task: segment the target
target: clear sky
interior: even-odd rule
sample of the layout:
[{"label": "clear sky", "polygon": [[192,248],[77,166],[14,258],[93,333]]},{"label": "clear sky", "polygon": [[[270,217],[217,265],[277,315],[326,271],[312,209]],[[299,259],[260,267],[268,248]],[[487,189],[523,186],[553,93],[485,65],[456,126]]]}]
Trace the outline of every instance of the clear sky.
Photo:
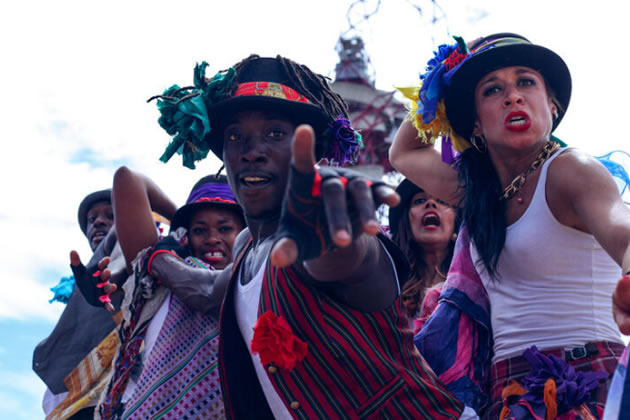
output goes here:
[{"label": "clear sky", "polygon": [[[198,178],[219,169],[215,158],[202,162],[194,172],[183,167],[177,155],[166,165],[157,161],[169,139],[156,123],[158,112],[146,99],[174,83],[191,84],[195,62],[203,60],[210,62],[209,75],[251,54],[284,55],[330,76],[338,59],[334,48],[339,34],[347,29],[346,13],[350,0],[190,1],[44,1],[24,0],[0,3],[0,69],[1,81],[0,120],[2,124],[0,163],[0,230],[3,235],[0,259],[0,418],[31,419],[43,417],[40,402],[45,387],[31,371],[32,348],[49,334],[64,305],[48,303],[50,287],[69,272],[68,252],[74,248],[86,257],[91,253],[76,221],[77,205],[87,193],[110,186],[114,169],[123,164],[152,176],[176,202],[182,205],[191,186]],[[627,4],[611,0],[594,2],[558,1],[439,1],[447,18],[432,26],[433,7],[430,1],[383,0],[378,14],[357,28],[364,38],[381,90],[414,83],[436,46],[454,34],[469,39],[495,32],[518,32],[562,55],[573,75],[573,97],[567,113],[556,134],[570,144],[596,154],[628,147],[625,129],[630,93],[628,74]],[[377,3],[367,0],[367,12]],[[413,5],[422,7],[422,16]]]}]

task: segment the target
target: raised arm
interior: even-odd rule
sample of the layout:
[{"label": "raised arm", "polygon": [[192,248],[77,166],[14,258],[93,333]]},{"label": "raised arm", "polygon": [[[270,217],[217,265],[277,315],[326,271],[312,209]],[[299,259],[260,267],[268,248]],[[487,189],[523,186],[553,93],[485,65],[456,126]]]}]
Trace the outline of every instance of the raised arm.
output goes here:
[{"label": "raised arm", "polygon": [[156,255],[151,264],[151,272],[157,278],[188,306],[192,309],[203,312],[210,312],[217,317],[229,282],[232,267],[231,263],[223,270],[204,270],[187,265],[173,255],[162,253]]},{"label": "raised arm", "polygon": [[[153,258],[150,269],[155,276],[190,308],[204,313],[209,312],[218,317],[232,272],[233,264],[228,265],[224,270],[204,270],[189,266],[170,254],[160,253]],[[247,228],[238,235],[233,248],[234,255],[238,255],[247,244],[249,236]]]},{"label": "raised arm", "polygon": [[154,211],[168,219],[172,217],[176,210],[176,206],[154,182],[144,175],[123,166],[117,170],[114,176],[112,195],[112,202],[114,210],[116,231],[125,259],[128,265],[133,261],[141,250],[155,244],[158,239],[158,235],[152,213]]},{"label": "raised arm", "polygon": [[459,196],[457,192],[457,173],[453,168],[442,161],[440,153],[429,144],[423,143],[417,136],[417,131],[411,121],[406,120],[400,127],[389,150],[389,158],[392,166],[413,182],[424,189],[428,193],[454,205],[459,204]]}]

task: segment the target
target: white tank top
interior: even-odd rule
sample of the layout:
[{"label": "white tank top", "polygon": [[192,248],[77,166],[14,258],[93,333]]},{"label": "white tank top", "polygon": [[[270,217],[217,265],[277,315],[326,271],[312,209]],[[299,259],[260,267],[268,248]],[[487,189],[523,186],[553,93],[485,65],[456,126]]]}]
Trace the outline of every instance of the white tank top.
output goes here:
[{"label": "white tank top", "polygon": [[253,329],[257,321],[258,310],[264,275],[266,264],[266,260],[260,268],[252,280],[244,286],[241,282],[242,269],[240,270],[234,295],[235,311],[237,322],[242,336],[250,353],[251,358],[259,381],[268,403],[275,419],[293,419],[281,398],[275,390],[258,355],[251,353],[250,343],[253,337]]},{"label": "white tank top", "polygon": [[[592,235],[561,224],[553,215],[547,203],[545,191],[548,166],[562,152],[558,152],[543,165],[533,198],[525,213],[514,223],[507,227],[505,244],[499,258],[497,268],[500,278],[491,280],[482,263],[476,262],[477,268],[490,299],[491,317],[494,341],[494,362],[521,355],[523,351],[534,344],[540,349],[564,348],[570,349],[595,341],[609,341],[622,343],[621,336],[613,319],[611,296],[620,274],[620,268],[602,248]],[[474,262],[479,259],[476,249],[471,244],[471,255]]]}]

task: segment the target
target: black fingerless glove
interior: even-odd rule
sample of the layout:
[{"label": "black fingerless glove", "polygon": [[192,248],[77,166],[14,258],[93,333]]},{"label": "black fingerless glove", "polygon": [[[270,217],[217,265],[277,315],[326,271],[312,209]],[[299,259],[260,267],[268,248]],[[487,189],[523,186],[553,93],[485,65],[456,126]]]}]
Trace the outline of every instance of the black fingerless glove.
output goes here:
[{"label": "black fingerless glove", "polygon": [[98,267],[98,263],[105,257],[109,256],[113,247],[112,243],[116,243],[116,237],[114,229],[111,229],[105,239],[100,243],[87,265],[80,264],[79,266],[70,265],[72,271],[75,278],[76,284],[87,302],[92,306],[101,307],[106,303],[110,301],[109,296],[103,292],[104,283],[100,282],[100,276],[101,272]]},{"label": "black fingerless glove", "polygon": [[[340,178],[344,186],[358,178],[364,179],[371,188],[385,184],[380,181],[370,179],[358,172],[343,168],[331,167],[324,167],[317,169],[314,173],[304,174],[299,172],[291,164],[290,175],[290,185],[287,198],[283,207],[278,233],[278,238],[287,237],[293,239],[298,246],[298,262],[319,257],[335,248],[327,225],[326,216],[321,197],[321,186],[327,179],[335,177]],[[360,222],[350,201],[349,208],[353,231],[358,233]]]},{"label": "black fingerless glove", "polygon": [[159,240],[153,247],[154,253],[155,251],[164,250],[171,251],[178,255],[181,259],[188,257],[190,254],[188,247],[184,246],[172,236],[168,235]]},{"label": "black fingerless glove", "polygon": [[156,255],[162,253],[168,253],[172,255],[176,255],[183,259],[189,256],[190,252],[187,246],[182,246],[180,242],[171,235],[167,235],[159,240],[145,256],[142,261],[141,266],[141,270],[148,273],[149,275],[153,276],[150,267],[151,263]]}]

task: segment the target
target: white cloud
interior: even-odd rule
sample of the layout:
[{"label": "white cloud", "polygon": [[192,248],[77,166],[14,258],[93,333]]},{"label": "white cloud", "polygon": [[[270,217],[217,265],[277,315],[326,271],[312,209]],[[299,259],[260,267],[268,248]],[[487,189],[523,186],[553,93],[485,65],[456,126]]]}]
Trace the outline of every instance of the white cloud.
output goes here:
[{"label": "white cloud", "polygon": [[37,376],[33,372],[19,373],[8,371],[0,372],[0,389],[6,389],[13,390],[28,394],[35,397],[41,398],[43,395],[45,390],[45,386]]},{"label": "white cloud", "polygon": [[0,417],[4,419],[28,419],[43,418],[43,411],[41,403],[45,388],[43,383],[33,372],[23,373],[18,373],[7,371],[0,371]]}]

